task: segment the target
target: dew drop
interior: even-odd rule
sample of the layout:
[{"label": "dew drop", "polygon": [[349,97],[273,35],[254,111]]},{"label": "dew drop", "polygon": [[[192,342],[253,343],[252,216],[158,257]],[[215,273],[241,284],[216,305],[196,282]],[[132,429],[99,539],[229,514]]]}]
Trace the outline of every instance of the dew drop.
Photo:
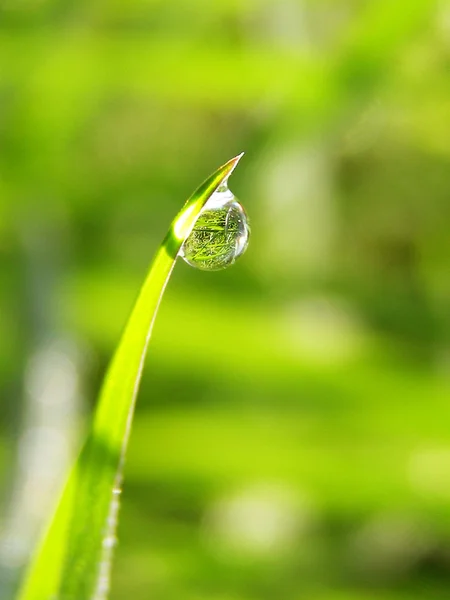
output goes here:
[{"label": "dew drop", "polygon": [[192,267],[207,271],[214,271],[224,269],[232,265],[245,251],[248,245],[250,230],[247,216],[244,209],[224,183],[209,199],[198,217],[190,234],[185,241],[180,251],[180,256]]}]

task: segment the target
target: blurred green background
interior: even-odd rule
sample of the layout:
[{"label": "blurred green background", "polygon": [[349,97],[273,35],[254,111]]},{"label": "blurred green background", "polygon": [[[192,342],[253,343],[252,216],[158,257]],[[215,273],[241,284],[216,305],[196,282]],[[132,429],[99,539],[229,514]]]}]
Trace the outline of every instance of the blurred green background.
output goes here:
[{"label": "blurred green background", "polygon": [[252,237],[248,252],[230,271],[200,273],[180,262],[169,285],[155,329],[139,398],[127,465],[111,598],[166,600],[364,600],[449,599],[450,582],[450,1],[422,0],[3,0],[0,6],[0,352],[2,511],[0,543],[0,598],[9,599],[54,498],[62,475],[86,428],[100,382],[152,256],[184,200],[211,171],[242,150],[247,151],[229,185],[251,215]]}]

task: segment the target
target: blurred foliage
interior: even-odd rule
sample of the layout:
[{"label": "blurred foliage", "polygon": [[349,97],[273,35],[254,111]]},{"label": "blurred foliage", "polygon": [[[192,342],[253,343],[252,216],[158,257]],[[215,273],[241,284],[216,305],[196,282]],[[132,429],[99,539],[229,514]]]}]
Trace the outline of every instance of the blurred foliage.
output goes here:
[{"label": "blurred foliage", "polygon": [[[450,208],[450,5],[449,1],[263,0],[108,0],[4,0],[0,7],[0,379],[3,415],[0,440],[5,516],[23,463],[24,422],[33,396],[27,374],[36,351],[57,339],[70,340],[84,403],[78,410],[85,417],[151,258],[181,202],[204,176],[232,155],[247,151],[231,187],[249,212],[253,235],[248,253],[229,272],[203,273],[178,265],[161,310],[140,395],[127,468],[112,598],[153,598],[157,600],[260,600],[280,598],[319,600],[399,600],[448,598],[450,555],[450,384],[449,240]],[[59,405],[54,398],[41,418],[48,425]],[[80,436],[79,418],[71,421],[74,436]]]}]

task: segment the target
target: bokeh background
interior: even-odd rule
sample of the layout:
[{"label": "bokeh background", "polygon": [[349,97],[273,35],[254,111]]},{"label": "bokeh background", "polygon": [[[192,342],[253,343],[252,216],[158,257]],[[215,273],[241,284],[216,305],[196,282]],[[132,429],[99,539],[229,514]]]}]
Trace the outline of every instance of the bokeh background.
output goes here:
[{"label": "bokeh background", "polygon": [[251,215],[252,239],[246,255],[230,270],[206,274],[179,263],[167,290],[154,333],[138,403],[127,465],[111,598],[169,600],[364,600],[449,599],[450,579],[450,2],[425,0],[2,0],[0,7],[0,454],[1,474],[0,597],[9,599],[56,493],[62,473],[84,434],[102,377],[153,254],[183,201],[208,174],[243,149],[247,152],[229,184]]}]

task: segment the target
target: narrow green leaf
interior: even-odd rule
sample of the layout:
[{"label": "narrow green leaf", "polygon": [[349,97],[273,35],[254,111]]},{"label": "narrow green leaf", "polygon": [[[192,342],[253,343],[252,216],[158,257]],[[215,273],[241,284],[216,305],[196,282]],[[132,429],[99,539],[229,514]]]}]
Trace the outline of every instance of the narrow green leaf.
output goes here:
[{"label": "narrow green leaf", "polygon": [[28,573],[19,596],[19,600],[84,600],[105,598],[108,590],[111,555],[114,543],[123,466],[136,398],[149,339],[163,293],[175,264],[178,253],[184,241],[191,231],[202,208],[208,199],[229,176],[241,158],[242,154],[227,162],[205,181],[194,193],[174,220],[154,259],[116,351],[103,385],[93,424],[84,447],[71,473],[48,530]]}]

